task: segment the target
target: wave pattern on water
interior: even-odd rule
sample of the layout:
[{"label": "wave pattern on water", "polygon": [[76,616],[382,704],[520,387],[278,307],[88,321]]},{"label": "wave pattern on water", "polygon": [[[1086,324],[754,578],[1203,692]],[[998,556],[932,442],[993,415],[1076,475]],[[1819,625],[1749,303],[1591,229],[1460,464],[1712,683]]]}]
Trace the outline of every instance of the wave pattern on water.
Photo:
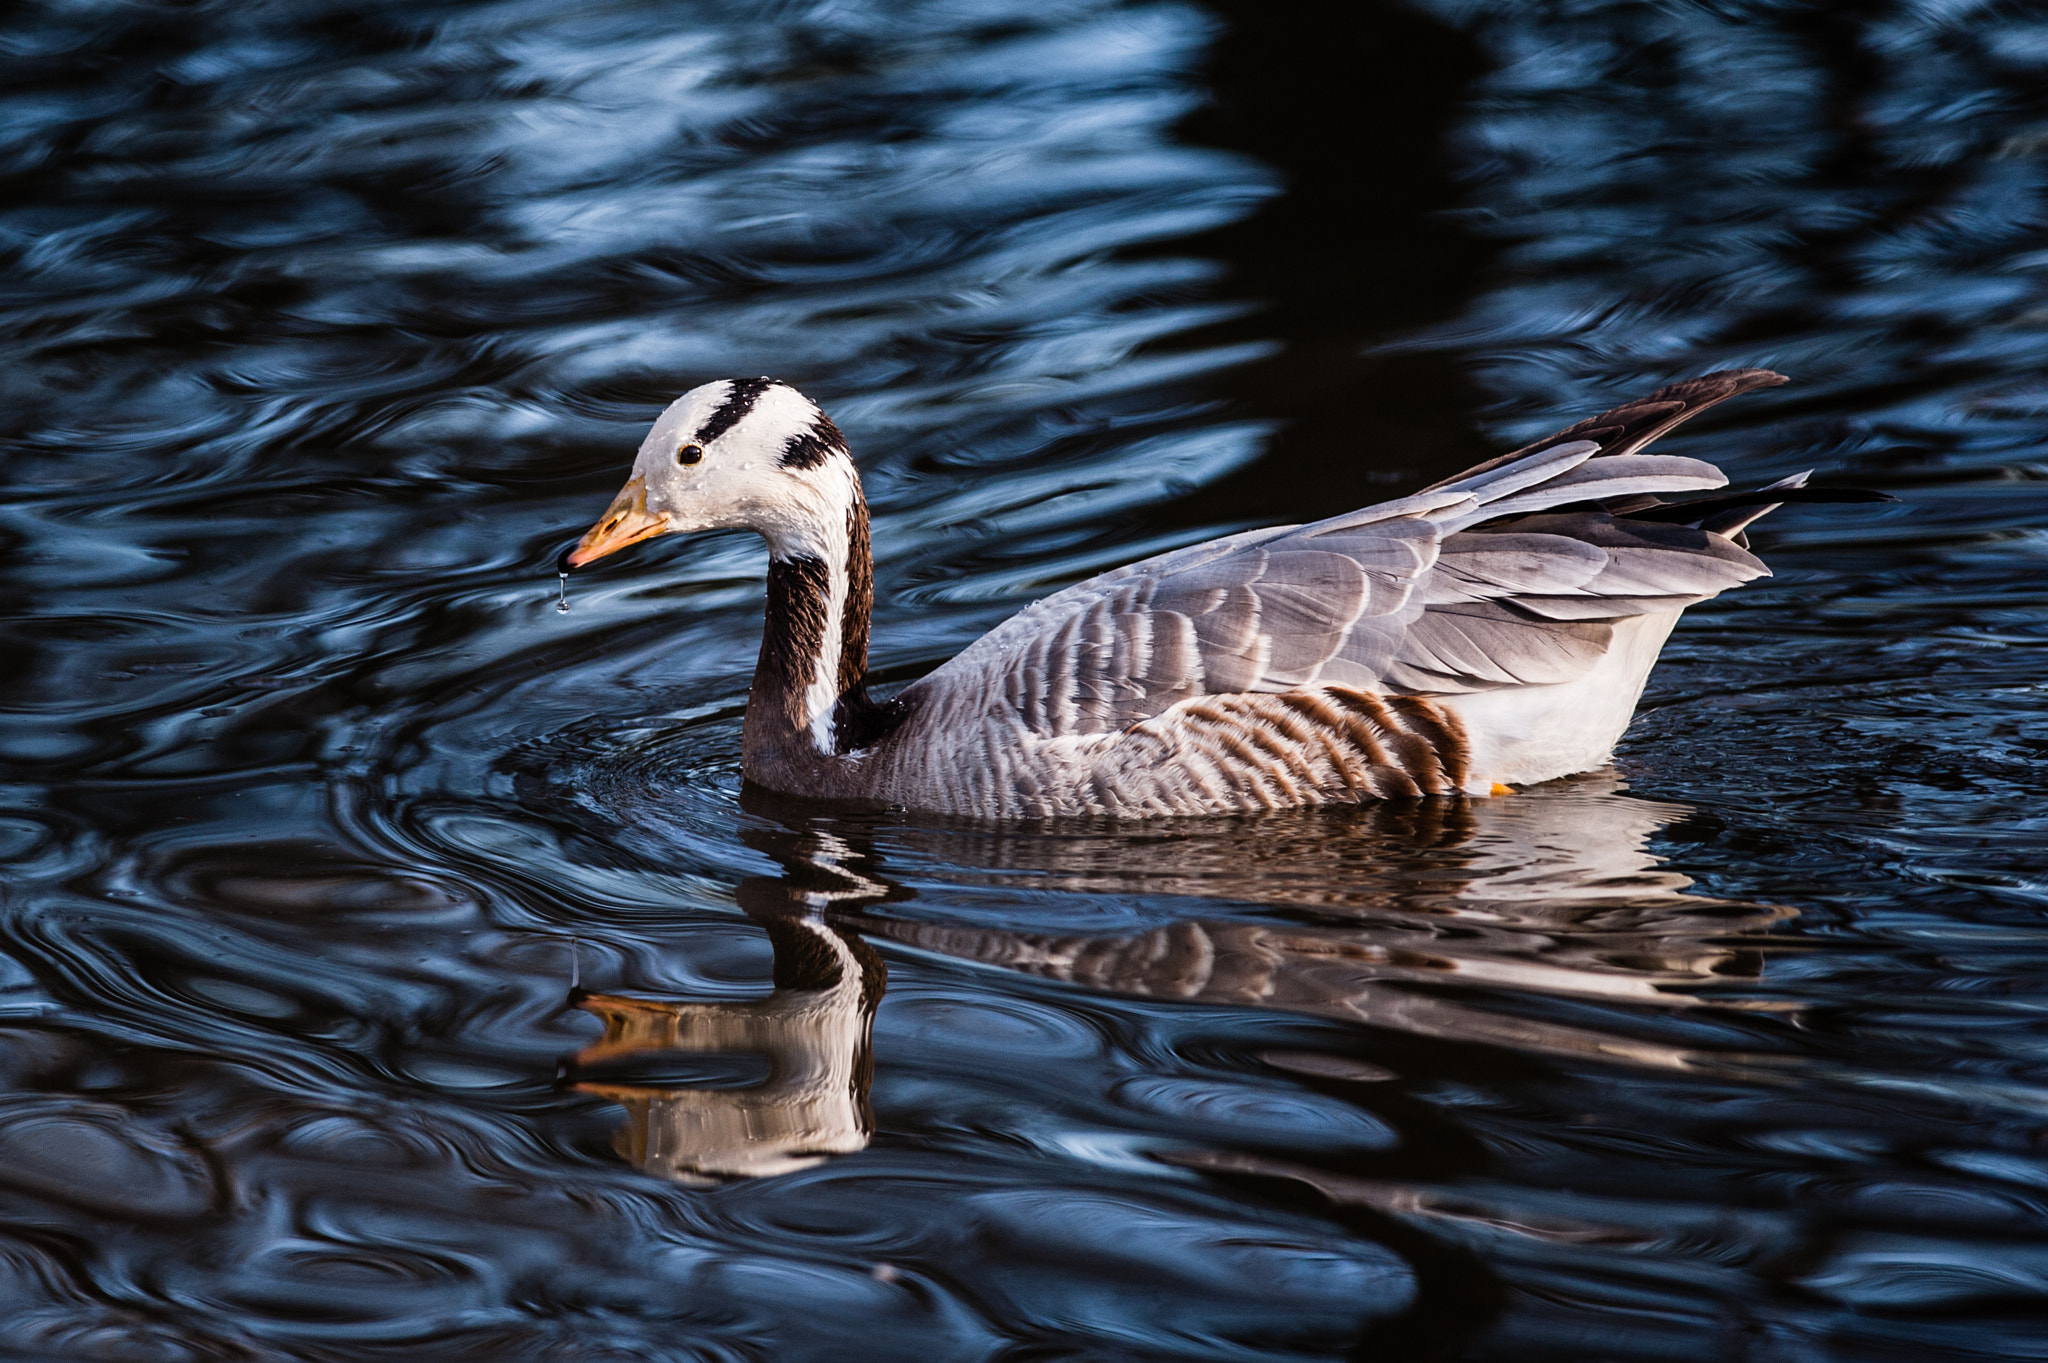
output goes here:
[{"label": "wave pattern on water", "polygon": [[[2043,297],[2048,41],[2007,11],[1427,4],[1418,10],[943,0],[895,5],[289,3],[157,11],[47,0],[0,21],[0,310],[8,616],[0,669],[0,1352],[25,1359],[1690,1358],[2040,1358],[2043,876]],[[650,549],[577,579],[560,615],[549,565],[609,496],[647,420],[695,381],[771,370],[818,395],[850,434],[878,513],[878,663],[908,677],[1052,584],[1259,517],[1331,514],[1688,373],[1752,362],[1798,381],[1726,409],[1681,443],[1748,480],[1805,467],[1900,494],[1898,507],[1783,510],[1756,534],[1777,575],[1687,617],[1614,772],[1509,797],[1140,828],[819,816],[741,791],[737,722],[760,610],[759,550],[731,536]]]}]

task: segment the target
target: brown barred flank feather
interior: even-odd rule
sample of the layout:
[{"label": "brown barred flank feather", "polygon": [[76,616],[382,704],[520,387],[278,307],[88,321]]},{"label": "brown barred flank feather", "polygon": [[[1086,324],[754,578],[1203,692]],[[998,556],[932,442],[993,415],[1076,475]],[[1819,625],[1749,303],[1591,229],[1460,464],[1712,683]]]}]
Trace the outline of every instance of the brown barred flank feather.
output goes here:
[{"label": "brown barred flank feather", "polygon": [[1386,699],[1389,707],[1409,729],[1422,737],[1440,763],[1449,788],[1453,790],[1461,789],[1469,778],[1470,747],[1462,724],[1454,714],[1419,696],[1391,696]]},{"label": "brown barred flank feather", "polygon": [[1458,793],[1470,772],[1470,746],[1459,720],[1440,706],[1419,697],[1386,697],[1346,687],[1311,691],[1213,696],[1183,706],[1176,713],[1179,755],[1212,766],[1247,807],[1276,808],[1306,803]]},{"label": "brown barred flank feather", "polygon": [[1331,687],[1328,693],[1371,724],[1388,758],[1380,770],[1396,772],[1416,788],[1398,793],[1408,795],[1456,793],[1461,783],[1452,776],[1469,770],[1470,747],[1460,724],[1437,705],[1418,697],[1387,697],[1343,687]]}]

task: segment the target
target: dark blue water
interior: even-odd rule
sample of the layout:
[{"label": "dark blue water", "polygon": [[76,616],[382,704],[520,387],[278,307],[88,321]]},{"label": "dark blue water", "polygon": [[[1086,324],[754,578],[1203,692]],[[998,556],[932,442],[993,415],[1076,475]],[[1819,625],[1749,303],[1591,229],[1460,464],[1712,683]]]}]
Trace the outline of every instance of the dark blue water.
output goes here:
[{"label": "dark blue water", "polygon": [[[1046,3],[123,5],[45,0],[0,20],[0,545],[8,611],[0,665],[0,1355],[10,1360],[1124,1359],[1879,1360],[2048,1358],[2048,24],[2024,6]],[[741,536],[651,544],[578,578],[558,613],[552,559],[604,506],[659,407],[701,380],[771,371],[820,398],[849,434],[877,511],[879,667],[909,678],[1048,588],[1161,547],[1391,496],[1677,377],[1750,363],[1793,375],[1670,442],[1749,481],[1803,469],[1897,494],[1896,506],[1786,508],[1755,534],[1777,576],[1688,613],[1613,770],[1504,798],[1151,826],[1007,827],[796,812],[739,791],[738,718],[757,638],[762,551]]]}]

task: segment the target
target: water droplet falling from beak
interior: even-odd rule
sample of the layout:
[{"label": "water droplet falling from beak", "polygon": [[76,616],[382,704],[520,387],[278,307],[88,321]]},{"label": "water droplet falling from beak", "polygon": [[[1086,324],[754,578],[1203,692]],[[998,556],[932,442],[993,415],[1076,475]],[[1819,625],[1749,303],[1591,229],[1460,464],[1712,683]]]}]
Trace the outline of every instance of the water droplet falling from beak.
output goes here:
[{"label": "water droplet falling from beak", "polygon": [[570,610],[567,598],[567,583],[570,571],[569,556],[573,551],[573,547],[564,550],[558,558],[556,566],[559,582],[558,613],[566,613]]}]

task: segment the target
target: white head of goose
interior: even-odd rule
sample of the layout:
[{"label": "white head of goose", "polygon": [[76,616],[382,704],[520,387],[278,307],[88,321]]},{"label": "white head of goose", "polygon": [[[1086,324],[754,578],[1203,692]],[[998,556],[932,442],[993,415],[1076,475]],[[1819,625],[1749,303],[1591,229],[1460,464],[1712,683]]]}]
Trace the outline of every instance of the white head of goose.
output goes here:
[{"label": "white head of goose", "polygon": [[1786,500],[1876,500],[1878,493],[1804,491],[1804,474],[1750,493],[1670,500],[1727,483],[1711,464],[1639,452],[1652,440],[1726,397],[1785,381],[1767,370],[1735,370],[1675,384],[1409,496],[1318,522],[1235,534],[1105,572],[1034,603],[884,705],[864,691],[873,585],[867,507],[843,437],[821,410],[792,387],[768,378],[711,382],[683,395],[660,416],[639,450],[632,480],[564,562],[574,568],[658,534],[744,527],[760,532],[770,548],[766,629],[744,724],[743,770],[752,783],[781,793],[982,817],[1195,815],[1391,797],[1493,793],[1602,766],[1630,720],[1650,669],[1682,609],[1768,571],[1748,550],[1742,528]]}]

